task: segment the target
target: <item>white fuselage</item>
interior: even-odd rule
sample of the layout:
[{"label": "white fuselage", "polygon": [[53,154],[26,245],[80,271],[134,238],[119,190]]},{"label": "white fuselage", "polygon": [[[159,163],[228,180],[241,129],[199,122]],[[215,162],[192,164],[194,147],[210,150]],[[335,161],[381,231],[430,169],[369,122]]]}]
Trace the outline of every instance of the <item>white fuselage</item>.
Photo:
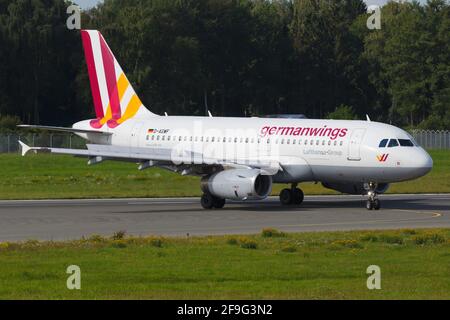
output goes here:
[{"label": "white fuselage", "polygon": [[[247,160],[277,161],[283,169],[274,175],[274,183],[294,183],[306,181],[317,181],[334,183],[361,182],[389,183],[414,179],[424,175],[431,170],[433,163],[427,152],[416,144],[411,136],[401,129],[390,125],[367,121],[351,121],[295,119],[242,118],[168,117],[132,118],[115,129],[106,129],[113,134],[107,140],[95,141],[95,138],[79,134],[95,143],[136,149],[146,148],[158,150],[170,150],[175,156],[183,155],[184,164],[208,164],[211,159],[220,159],[224,163],[243,163]],[[89,121],[82,121],[73,126],[79,129],[92,129],[89,125]],[[388,138],[385,147],[380,147],[380,142]],[[412,146],[407,141],[412,141]]]}]

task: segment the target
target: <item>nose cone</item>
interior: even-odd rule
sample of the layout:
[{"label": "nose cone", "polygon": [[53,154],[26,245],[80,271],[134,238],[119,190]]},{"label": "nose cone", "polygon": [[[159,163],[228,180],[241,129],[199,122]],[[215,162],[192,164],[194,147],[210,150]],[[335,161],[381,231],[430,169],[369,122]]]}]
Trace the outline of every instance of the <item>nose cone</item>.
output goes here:
[{"label": "nose cone", "polygon": [[425,150],[421,149],[419,153],[418,153],[413,161],[414,161],[415,165],[414,164],[415,170],[415,174],[419,177],[423,176],[427,174],[432,170],[433,166],[433,161],[431,157]]}]

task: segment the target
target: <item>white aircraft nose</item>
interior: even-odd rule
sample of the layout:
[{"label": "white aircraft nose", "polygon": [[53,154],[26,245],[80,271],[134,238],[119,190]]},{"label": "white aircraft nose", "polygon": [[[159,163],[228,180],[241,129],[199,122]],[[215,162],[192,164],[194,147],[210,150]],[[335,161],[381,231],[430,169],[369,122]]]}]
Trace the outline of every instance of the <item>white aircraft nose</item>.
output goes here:
[{"label": "white aircraft nose", "polygon": [[425,175],[431,171],[433,167],[433,161],[431,157],[425,150],[421,149],[418,153],[413,160],[414,164],[414,173],[416,177],[420,177]]}]

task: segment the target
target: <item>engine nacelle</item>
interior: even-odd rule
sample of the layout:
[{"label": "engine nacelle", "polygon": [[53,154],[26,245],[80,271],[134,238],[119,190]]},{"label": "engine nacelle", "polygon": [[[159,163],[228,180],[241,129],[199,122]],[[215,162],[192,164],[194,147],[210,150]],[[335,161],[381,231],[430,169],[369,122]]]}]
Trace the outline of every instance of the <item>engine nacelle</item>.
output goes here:
[{"label": "engine nacelle", "polygon": [[257,169],[232,169],[219,172],[210,176],[204,177],[201,182],[201,187],[203,192],[212,194],[217,197],[225,199],[246,200],[261,200],[266,198],[271,194],[272,188],[272,177],[267,175],[262,174],[262,171]]},{"label": "engine nacelle", "polygon": [[[322,182],[323,186],[329,189],[335,190],[343,193],[355,195],[366,195],[368,191],[364,183],[330,183]],[[389,184],[385,183],[381,184],[378,184],[378,186],[375,190],[377,194],[381,194],[385,193],[388,189],[389,188]]]}]

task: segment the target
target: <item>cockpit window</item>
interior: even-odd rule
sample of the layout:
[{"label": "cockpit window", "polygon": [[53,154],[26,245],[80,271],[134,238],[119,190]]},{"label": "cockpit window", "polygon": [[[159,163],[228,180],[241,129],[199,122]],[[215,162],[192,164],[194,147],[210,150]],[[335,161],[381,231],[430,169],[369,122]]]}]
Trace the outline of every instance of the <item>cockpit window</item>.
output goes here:
[{"label": "cockpit window", "polygon": [[379,148],[383,148],[386,147],[387,143],[389,140],[390,139],[384,139],[380,142],[379,147]]},{"label": "cockpit window", "polygon": [[414,145],[412,141],[407,139],[398,139],[398,140],[400,144],[400,146],[405,147],[414,147]]},{"label": "cockpit window", "polygon": [[415,139],[414,138],[414,137],[407,133],[407,135],[413,144],[414,146],[419,147],[419,145]]},{"label": "cockpit window", "polygon": [[390,139],[388,146],[389,148],[393,147],[397,147],[399,145],[397,139]]}]

